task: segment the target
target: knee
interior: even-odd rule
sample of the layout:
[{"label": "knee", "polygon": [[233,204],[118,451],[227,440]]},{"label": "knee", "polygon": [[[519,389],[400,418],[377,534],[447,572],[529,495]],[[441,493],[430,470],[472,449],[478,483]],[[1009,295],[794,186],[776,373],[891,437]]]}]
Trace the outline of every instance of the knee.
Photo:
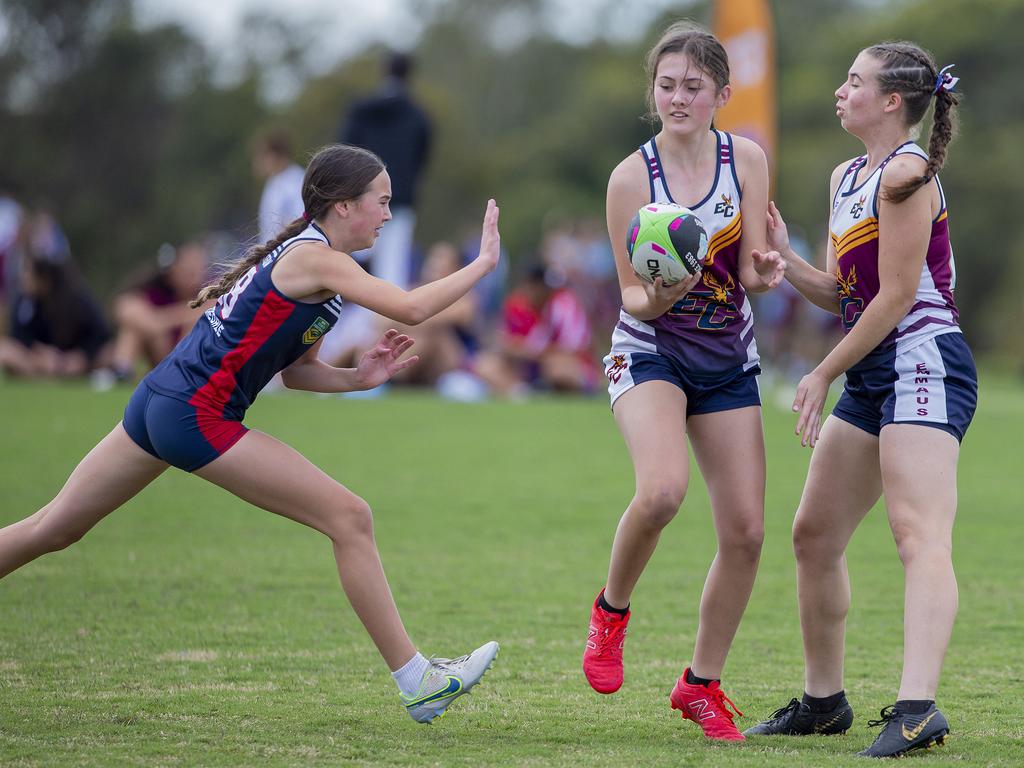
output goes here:
[{"label": "knee", "polygon": [[892,522],[891,526],[899,557],[905,567],[924,558],[931,562],[952,561],[952,543],[948,538],[929,530],[924,526],[913,524]]},{"label": "knee", "polygon": [[757,516],[751,515],[741,524],[732,528],[720,541],[720,549],[743,560],[755,563],[759,560],[764,538],[764,521]]},{"label": "knee", "polygon": [[793,526],[792,537],[794,553],[798,562],[807,563],[838,559],[842,556],[842,549],[836,545],[827,527],[816,521],[805,519],[798,514]]},{"label": "knee", "polygon": [[374,538],[372,509],[365,500],[358,496],[350,495],[338,503],[333,512],[329,517],[329,526],[326,534],[336,543],[341,543],[360,538]]},{"label": "knee", "polygon": [[676,515],[686,494],[687,486],[685,481],[678,481],[668,480],[638,489],[630,510],[631,515],[647,527],[658,530],[664,528]]},{"label": "knee", "polygon": [[80,529],[57,526],[47,522],[45,516],[33,526],[33,538],[37,550],[44,553],[55,552],[65,549],[83,538],[89,529]]}]

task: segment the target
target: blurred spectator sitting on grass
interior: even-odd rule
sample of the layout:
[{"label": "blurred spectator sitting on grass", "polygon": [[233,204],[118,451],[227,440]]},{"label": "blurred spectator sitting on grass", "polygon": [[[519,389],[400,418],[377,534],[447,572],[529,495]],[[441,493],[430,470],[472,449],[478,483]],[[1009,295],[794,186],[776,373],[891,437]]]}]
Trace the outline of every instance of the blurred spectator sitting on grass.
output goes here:
[{"label": "blurred spectator sitting on grass", "polygon": [[525,278],[508,296],[503,305],[502,320],[493,345],[478,356],[474,367],[477,374],[486,381],[492,392],[502,397],[522,397],[534,388],[568,392],[589,392],[594,390],[599,378],[599,371],[591,349],[591,327],[584,306],[561,272],[537,266],[530,269]]},{"label": "blurred spectator sitting on grass", "polygon": [[[477,298],[471,291],[443,311],[415,327],[398,329],[415,339],[420,362],[393,377],[396,383],[434,386],[444,374],[468,367],[470,358],[477,345],[478,319],[479,310]],[[463,266],[459,251],[451,242],[441,241],[430,247],[423,261],[419,284],[425,284],[442,278],[455,272]]]},{"label": "blurred spectator sitting on grass", "polygon": [[[148,368],[154,366],[164,358],[191,327],[204,309],[191,309],[188,304],[205,284],[209,275],[209,259],[207,246],[197,239],[176,248],[166,243],[158,251],[156,268],[135,282],[134,286],[119,295],[114,302],[116,334],[109,373],[118,381],[134,380],[137,365],[140,361]],[[100,379],[94,382],[101,387],[113,383]]]},{"label": "blurred spectator sitting on grass", "polygon": [[57,251],[53,259],[46,252],[34,253],[30,250],[22,255],[18,294],[12,305],[8,337],[0,339],[0,366],[6,374],[19,377],[40,377],[57,378],[82,376],[88,373],[100,362],[110,333],[99,307],[78,275],[65,251]]}]

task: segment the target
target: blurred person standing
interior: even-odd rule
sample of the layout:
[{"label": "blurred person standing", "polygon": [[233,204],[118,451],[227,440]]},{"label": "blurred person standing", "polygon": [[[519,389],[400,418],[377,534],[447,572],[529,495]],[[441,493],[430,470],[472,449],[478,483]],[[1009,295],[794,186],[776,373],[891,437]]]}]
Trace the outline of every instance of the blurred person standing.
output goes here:
[{"label": "blurred person standing", "polygon": [[[413,61],[411,55],[394,52],[386,55],[383,61],[384,79],[375,92],[353,104],[341,122],[336,138],[338,142],[369,150],[382,158],[392,182],[391,220],[370,249],[352,255],[375,276],[406,290],[411,287],[416,184],[429,157],[432,131],[430,119],[411,97],[408,87]],[[321,357],[328,364],[342,366],[353,364],[364,351],[372,347],[378,335],[378,327],[385,321],[363,307],[350,303],[337,325],[326,335],[320,351]]]},{"label": "blurred person standing", "polygon": [[410,269],[415,221],[415,199],[417,183],[428,160],[431,147],[432,131],[430,119],[409,93],[408,86],[414,59],[408,54],[395,52],[387,55],[384,61],[384,81],[374,93],[354,103],[339,129],[337,141],[371,150],[384,161],[392,182],[391,221],[366,256],[370,262],[370,270],[375,276],[407,289],[412,278]]},{"label": "blurred person standing", "polygon": [[15,259],[15,253],[17,248],[22,225],[23,213],[22,207],[8,191],[0,188],[0,308],[6,307],[12,298],[17,280],[17,265]]},{"label": "blurred person standing", "polygon": [[282,227],[301,216],[303,209],[301,194],[304,170],[292,160],[290,140],[284,133],[270,133],[258,140],[253,155],[253,171],[256,176],[265,180],[258,211],[259,243],[263,244],[272,239]]}]

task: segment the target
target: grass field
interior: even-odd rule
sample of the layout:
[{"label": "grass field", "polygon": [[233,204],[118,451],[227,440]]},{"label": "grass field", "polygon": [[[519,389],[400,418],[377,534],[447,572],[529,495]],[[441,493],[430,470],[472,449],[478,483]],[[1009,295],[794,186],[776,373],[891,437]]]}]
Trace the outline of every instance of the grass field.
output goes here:
[{"label": "grass field", "polygon": [[[343,598],[326,538],[253,508],[183,472],[169,472],[70,549],[35,562],[0,583],[0,766],[333,765],[742,766],[863,765],[853,754],[874,738],[865,721],[895,697],[901,662],[902,574],[882,508],[874,510],[854,538],[849,555],[854,594],[848,634],[847,690],[858,719],[846,737],[762,740],[741,746],[712,746],[668,708],[668,692],[692,650],[699,593],[714,549],[707,496],[698,479],[635,592],[624,688],[615,696],[599,697],[586,684],[579,666],[591,600],[603,581],[614,527],[632,491],[632,468],[604,401],[544,399],[523,404],[457,405],[410,393],[363,401],[284,394],[261,398],[246,421],[291,443],[372,504],[379,545],[401,613],[414,640],[426,654],[457,656],[489,639],[499,639],[502,654],[482,685],[433,727],[416,726],[404,713],[386,668]],[[1024,765],[1024,564],[1022,531],[1024,390],[1009,380],[983,378],[980,411],[961,453],[959,518],[955,538],[961,607],[938,699],[954,730],[947,747],[918,759],[939,765]],[[766,407],[769,468],[766,545],[755,591],[726,668],[725,687],[751,724],[801,691],[802,661],[789,530],[810,455],[793,438],[791,414]],[[119,418],[128,392],[94,393],[83,387],[7,383],[0,383],[0,525],[25,517],[50,499],[78,460]]]}]

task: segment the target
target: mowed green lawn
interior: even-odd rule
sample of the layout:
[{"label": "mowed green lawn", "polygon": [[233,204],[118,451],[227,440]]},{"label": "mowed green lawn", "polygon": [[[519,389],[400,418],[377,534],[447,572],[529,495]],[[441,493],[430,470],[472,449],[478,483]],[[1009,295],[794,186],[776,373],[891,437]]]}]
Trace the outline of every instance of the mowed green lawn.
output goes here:
[{"label": "mowed green lawn", "polygon": [[[745,766],[862,765],[853,755],[875,736],[865,722],[895,698],[901,662],[902,574],[882,508],[873,510],[848,552],[854,593],[848,636],[847,691],[858,717],[846,737],[762,740],[739,746],[710,745],[668,706],[668,693],[692,651],[699,595],[714,548],[707,496],[698,478],[637,588],[626,656],[626,684],[615,697],[592,693],[579,669],[590,603],[603,581],[614,527],[632,492],[631,465],[604,400],[543,399],[523,404],[459,405],[416,394],[393,393],[375,402],[287,394],[262,397],[247,422],[287,441],[372,503],[378,542],[397,602],[413,639],[427,655],[455,656],[496,638],[502,651],[483,684],[432,727],[415,725],[401,708],[393,682],[341,593],[328,540],[310,530],[253,508],[194,477],[172,470],[69,550],[41,559],[0,582],[0,766],[329,765]],[[960,611],[938,698],[954,730],[947,747],[920,759],[940,765],[1024,765],[1024,661],[1022,497],[1024,493],[1024,388],[1013,381],[983,378],[980,411],[962,452],[955,556],[960,585]],[[792,434],[793,415],[770,404],[765,411],[769,464],[766,543],[757,585],[726,669],[725,687],[751,724],[801,691],[802,661],[789,530],[809,459]],[[119,419],[128,391],[96,394],[81,386],[28,385],[1,383],[0,525],[25,517],[51,498],[78,460]]]}]

